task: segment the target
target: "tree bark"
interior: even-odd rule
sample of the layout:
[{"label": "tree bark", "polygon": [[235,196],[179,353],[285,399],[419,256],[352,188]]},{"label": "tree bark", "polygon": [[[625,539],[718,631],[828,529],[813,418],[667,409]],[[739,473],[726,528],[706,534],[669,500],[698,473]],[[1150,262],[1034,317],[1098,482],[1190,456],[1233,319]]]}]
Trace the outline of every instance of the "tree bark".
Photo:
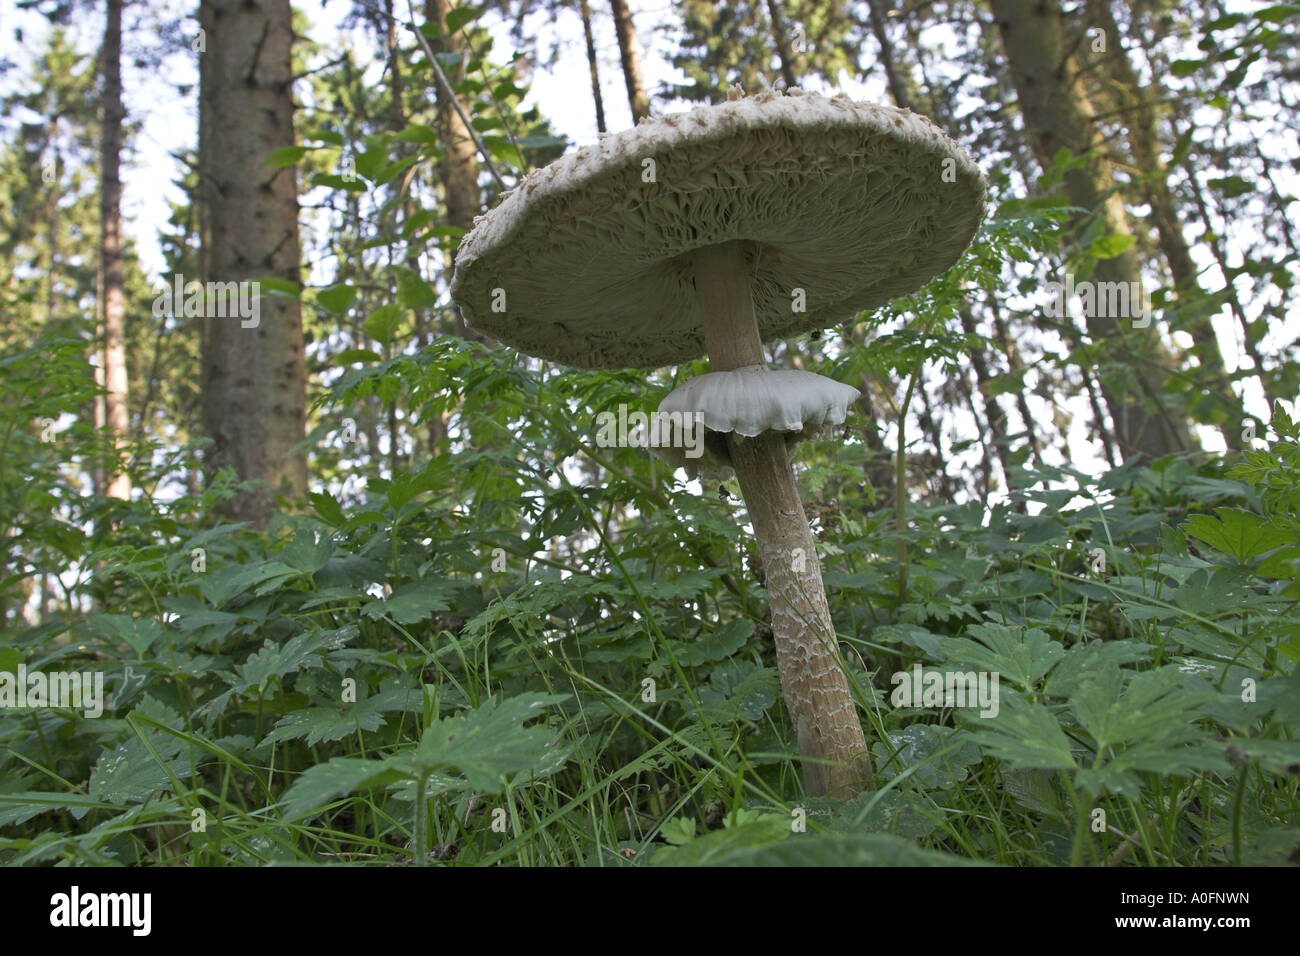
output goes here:
[{"label": "tree bark", "polygon": [[787,88],[797,87],[797,73],[795,65],[795,54],[790,42],[787,23],[779,0],[767,0],[773,38],[777,52],[782,76]]},{"label": "tree bark", "polygon": [[[291,50],[293,39],[290,0],[202,0],[198,13],[207,51],[200,54],[200,181],[209,239],[207,266],[212,282],[249,284],[268,276],[301,285],[296,166],[268,167],[263,162],[272,152],[294,145]],[[262,491],[237,497],[226,507],[233,517],[263,528],[272,512],[274,494],[282,491],[296,498],[306,494],[307,472],[304,453],[292,451],[304,436],[306,399],[301,308],[297,298],[259,295],[255,317],[217,317],[209,300],[204,317],[203,420],[213,444],[206,463],[209,472],[228,465],[243,479],[266,482]]]},{"label": "tree bark", "polygon": [[[438,83],[436,95],[439,117],[439,132],[445,155],[439,166],[439,175],[443,188],[448,224],[468,232],[473,226],[473,220],[481,211],[482,199],[478,181],[478,161],[474,141],[453,100],[453,96]],[[458,5],[454,0],[427,0],[426,16],[439,25],[441,35],[429,43],[435,54],[464,53],[464,43],[459,35],[448,36],[446,21],[447,14]],[[461,338],[478,342],[485,341],[484,337],[468,327],[458,310],[452,309],[457,333]],[[446,265],[450,272],[454,253],[449,248],[446,253]],[[455,80],[450,70],[449,80]]]},{"label": "tree bark", "polygon": [[[100,272],[102,287],[105,426],[117,449],[128,436],[128,385],[125,351],[125,302],[122,241],[120,159],[125,112],[122,100],[121,65],[121,44],[123,0],[106,0],[106,27],[101,52],[103,117],[101,126],[100,239]],[[129,475],[110,465],[105,491],[107,497],[129,499],[131,485]]]},{"label": "tree bark", "polygon": [[[759,547],[772,614],[772,624],[784,700],[796,732],[809,796],[829,795],[848,798],[862,791],[871,776],[870,755],[848,682],[839,660],[838,643],[824,590],[816,545],[797,488],[783,433],[769,431],[751,439],[729,433],[728,447]],[[705,331],[710,367],[714,372],[766,364],[753,307],[749,269],[740,243],[729,243],[700,250],[694,256],[695,279],[703,315],[711,317]]]},{"label": "tree bark", "polygon": [[[1090,100],[1067,40],[1058,0],[990,0],[1032,148],[1041,165],[1047,168],[1062,147],[1085,162],[1064,174],[1065,189],[1072,203],[1095,213],[1107,234],[1130,235],[1131,231]],[[1114,426],[1114,436],[1126,459],[1148,460],[1195,447],[1182,412],[1167,414],[1160,401],[1174,359],[1153,330],[1121,325],[1121,318],[1102,314],[1109,310],[1093,308],[1087,318],[1088,334],[1114,357],[1097,374]],[[1141,275],[1135,250],[1131,247],[1116,256],[1097,260],[1091,279],[1099,283],[1141,283]]]},{"label": "tree bark", "polygon": [[[1132,160],[1140,175],[1139,186],[1142,197],[1151,208],[1158,244],[1180,298],[1203,294],[1179,213],[1177,201],[1169,184],[1169,171],[1162,157],[1157,125],[1155,101],[1150,88],[1141,83],[1125,49],[1119,42],[1120,31],[1109,0],[1088,0],[1088,9],[1094,24],[1112,39],[1113,47],[1101,58],[1122,114]],[[1209,316],[1199,316],[1186,327],[1194,342],[1193,352],[1208,377],[1206,384],[1220,396],[1220,407],[1226,416],[1225,432],[1240,435],[1242,422],[1242,407],[1229,382],[1223,352]]]},{"label": "tree bark", "polygon": [[595,44],[590,11],[588,0],[579,0],[579,5],[583,26],[590,74],[597,127],[599,133],[607,132],[607,128],[604,110],[603,97],[600,85],[597,52]]},{"label": "tree bark", "polygon": [[912,97],[909,89],[910,83],[905,81],[897,65],[892,43],[887,33],[882,0],[868,0],[868,11],[872,30],[880,49],[880,60],[885,73],[890,92],[895,104],[901,108],[911,108]]},{"label": "tree bark", "polygon": [[610,0],[615,25],[624,77],[634,126],[650,114],[649,99],[645,85],[641,62],[641,51],[633,21],[625,0]]}]

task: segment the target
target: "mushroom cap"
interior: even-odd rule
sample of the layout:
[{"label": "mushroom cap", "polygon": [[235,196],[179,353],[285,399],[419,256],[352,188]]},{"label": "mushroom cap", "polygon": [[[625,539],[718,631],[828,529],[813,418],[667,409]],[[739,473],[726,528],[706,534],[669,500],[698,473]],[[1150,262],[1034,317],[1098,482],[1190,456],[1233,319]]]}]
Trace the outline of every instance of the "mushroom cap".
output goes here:
[{"label": "mushroom cap", "polygon": [[802,441],[813,439],[845,422],[848,406],[860,396],[860,390],[814,373],[797,370],[770,370],[760,364],[727,371],[703,373],[673,390],[659,405],[658,414],[684,413],[684,417],[696,412],[704,414],[705,439],[700,457],[688,457],[684,448],[669,446],[653,448],[653,452],[676,468],[685,468],[689,475],[715,479],[728,477],[732,471],[726,442],[717,438],[731,432],[750,438],[769,431],[785,432],[788,450]]},{"label": "mushroom cap", "polygon": [[705,355],[703,321],[693,283],[691,253],[709,245],[745,240],[760,335],[764,342],[822,329],[915,290],[957,261],[984,217],[985,177],[964,150],[927,119],[910,111],[793,91],[784,95],[771,92],[654,119],[577,150],[528,175],[467,233],[457,251],[451,292],[470,326],[528,354],[583,368],[656,368]]}]

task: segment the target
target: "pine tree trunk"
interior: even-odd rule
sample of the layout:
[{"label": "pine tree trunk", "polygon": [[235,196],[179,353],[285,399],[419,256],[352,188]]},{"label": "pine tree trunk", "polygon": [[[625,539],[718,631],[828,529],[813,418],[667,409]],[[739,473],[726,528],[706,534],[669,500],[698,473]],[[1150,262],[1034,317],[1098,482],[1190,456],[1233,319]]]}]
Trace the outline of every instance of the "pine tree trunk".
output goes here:
[{"label": "pine tree trunk", "polygon": [[790,40],[788,26],[779,0],[767,0],[774,44],[776,48],[782,76],[787,88],[797,87],[797,71],[795,63],[795,55]]},{"label": "pine tree trunk", "polygon": [[[1203,292],[1178,210],[1178,203],[1169,184],[1169,171],[1162,157],[1156,117],[1155,99],[1150,88],[1141,83],[1125,49],[1119,43],[1120,31],[1109,0],[1087,0],[1091,20],[1114,45],[1099,59],[1109,75],[1111,87],[1121,109],[1132,161],[1140,176],[1139,184],[1142,197],[1151,208],[1158,242],[1179,298],[1201,297]],[[1204,384],[1217,396],[1218,406],[1226,416],[1225,433],[1241,434],[1242,406],[1228,380],[1224,355],[1209,316],[1199,315],[1185,327],[1194,342],[1193,352],[1204,371]]]},{"label": "pine tree trunk", "polygon": [[[100,274],[102,283],[103,336],[104,344],[105,426],[115,445],[120,445],[128,436],[128,387],[125,351],[125,328],[126,308],[124,286],[121,209],[120,157],[125,113],[122,100],[121,65],[121,43],[123,0],[106,0],[106,27],[101,51],[103,116],[101,129],[100,236]],[[131,487],[129,476],[111,467],[104,493],[110,498],[128,499]]]},{"label": "pine tree trunk", "polygon": [[584,31],[585,42],[590,74],[597,127],[599,133],[607,132],[607,128],[604,110],[603,97],[600,85],[598,62],[590,11],[588,0],[579,0],[579,5]]},{"label": "pine tree trunk", "polygon": [[[1037,159],[1045,168],[1062,147],[1085,162],[1064,174],[1065,190],[1073,204],[1096,213],[1106,234],[1132,234],[1086,87],[1068,43],[1058,0],[990,0],[1029,138]],[[1093,308],[1087,318],[1088,333],[1094,342],[1107,345],[1097,376],[1114,426],[1114,436],[1125,459],[1147,460],[1196,447],[1181,411],[1163,409],[1164,384],[1176,362],[1153,328],[1137,329],[1131,320],[1105,314],[1109,310]],[[1097,260],[1091,279],[1098,283],[1141,283],[1137,253],[1130,247],[1115,257]]]},{"label": "pine tree trunk", "polygon": [[641,63],[641,52],[634,24],[625,0],[611,0],[611,9],[613,14],[624,76],[634,125],[649,115],[649,98],[646,90]]},{"label": "pine tree trunk", "polygon": [[[478,161],[473,140],[450,95],[438,83],[437,92],[440,139],[446,154],[439,166],[439,176],[443,186],[448,224],[468,232],[481,209],[482,197],[478,182]],[[430,43],[435,54],[463,52],[463,43],[459,35],[447,36],[446,15],[458,5],[452,0],[427,0],[426,17],[440,26],[441,35]],[[458,310],[452,310],[457,324],[457,334],[468,340],[482,342],[484,337],[468,327]],[[451,267],[452,253],[447,252],[447,266]],[[449,79],[456,79],[449,71]]]},{"label": "pine tree trunk", "polygon": [[[200,54],[200,189],[208,233],[207,270],[212,283],[250,283],[269,277],[301,284],[296,166],[272,167],[263,164],[272,152],[294,145],[291,50],[293,39],[290,0],[202,0],[199,15],[206,51]],[[252,317],[217,317],[211,296],[204,317],[203,420],[213,444],[206,463],[209,472],[229,465],[242,479],[266,482],[264,490],[237,496],[227,507],[233,517],[261,527],[269,520],[276,492],[300,498],[308,486],[304,454],[292,450],[304,437],[306,400],[301,309],[298,299],[262,294]]]}]

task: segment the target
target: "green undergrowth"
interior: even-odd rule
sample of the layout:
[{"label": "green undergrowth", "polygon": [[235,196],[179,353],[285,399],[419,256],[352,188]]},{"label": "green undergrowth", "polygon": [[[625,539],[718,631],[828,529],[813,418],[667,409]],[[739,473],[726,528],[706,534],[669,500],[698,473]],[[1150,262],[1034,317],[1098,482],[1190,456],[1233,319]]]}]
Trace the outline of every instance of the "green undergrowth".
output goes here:
[{"label": "green undergrowth", "polygon": [[[11,380],[29,404],[9,415],[0,491],[12,535],[1,582],[11,610],[35,573],[60,576],[52,610],[32,627],[17,621],[0,642],[0,668],[101,673],[111,704],[98,719],[70,709],[0,709],[0,861],[10,864],[692,865],[728,864],[1284,865],[1300,857],[1300,614],[1300,466],[1296,430],[1279,407],[1258,452],[1197,465],[1176,458],[1090,477],[1066,468],[1015,471],[1016,486],[1005,504],[912,504],[906,517],[906,598],[900,602],[896,512],[863,481],[867,450],[854,440],[807,446],[801,484],[817,530],[835,624],[874,755],[875,788],[850,801],[805,798],[781,696],[759,567],[735,496],[686,488],[641,449],[595,447],[593,415],[624,401],[651,408],[670,385],[631,375],[528,370],[461,344],[438,344],[419,354],[347,370],[317,412],[341,422],[354,402],[378,393],[424,417],[455,409],[456,436],[438,455],[347,494],[321,492],[259,533],[219,518],[221,501],[241,491],[226,475],[199,495],[185,494],[166,455],[134,482],[158,493],[130,504],[88,497],[67,479],[65,464],[102,455],[93,433],[65,423],[45,442],[30,418],[59,421],[85,398],[72,351],[9,356]],[[996,671],[1000,695],[995,717],[969,707],[895,706],[893,674]],[[328,427],[312,438],[347,478],[346,451]]]}]

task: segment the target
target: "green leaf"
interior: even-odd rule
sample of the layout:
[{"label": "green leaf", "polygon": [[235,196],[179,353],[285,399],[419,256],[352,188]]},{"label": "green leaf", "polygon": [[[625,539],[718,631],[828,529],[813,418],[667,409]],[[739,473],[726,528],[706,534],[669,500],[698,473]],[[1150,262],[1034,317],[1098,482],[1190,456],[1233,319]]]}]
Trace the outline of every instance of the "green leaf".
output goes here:
[{"label": "green leaf", "polygon": [[0,793],[0,826],[10,826],[23,823],[42,813],[58,810],[68,811],[75,819],[81,819],[90,809],[111,808],[112,805],[91,797],[70,793],[31,791]]},{"label": "green leaf", "polygon": [[419,155],[414,155],[401,158],[383,167],[374,178],[375,183],[381,185],[387,183],[408,168],[422,161],[423,157]]},{"label": "green leaf", "polygon": [[316,300],[332,313],[340,315],[345,314],[357,296],[357,290],[352,286],[345,284],[341,284],[317,291]]},{"label": "green leaf", "polygon": [[482,141],[494,158],[517,169],[526,169],[526,162],[520,151],[508,138],[498,135],[482,135]]},{"label": "green leaf", "polygon": [[317,173],[312,176],[310,181],[312,185],[358,193],[365,193],[368,188],[365,182],[357,177],[347,177],[337,174]]},{"label": "green leaf", "polygon": [[452,579],[426,579],[401,586],[385,600],[374,599],[362,607],[362,615],[377,621],[386,616],[403,625],[412,625],[428,619],[436,613],[450,610],[451,606],[449,602],[460,586]]},{"label": "green leaf", "polygon": [[309,498],[316,513],[331,526],[337,527],[343,524],[346,519],[339,502],[327,492],[320,493],[310,493]]},{"label": "green leaf", "polygon": [[756,867],[928,867],[972,866],[981,864],[950,854],[921,848],[902,837],[884,833],[853,835],[811,833],[792,837],[784,841],[763,846],[740,848],[729,854],[717,854],[710,861],[710,865]]},{"label": "green leaf", "polygon": [[285,820],[291,820],[320,808],[336,798],[358,791],[410,779],[408,774],[394,766],[395,760],[376,760],[336,757],[323,764],[311,767],[298,778],[286,793],[281,807]]},{"label": "green leaf", "polygon": [[388,150],[382,146],[373,146],[355,156],[355,169],[360,176],[373,181],[388,161]]},{"label": "green leaf", "polygon": [[888,734],[888,747],[882,742],[876,743],[874,749],[877,769],[887,768],[892,778],[916,765],[915,778],[928,788],[947,789],[955,786],[967,777],[966,767],[979,763],[982,758],[980,752],[963,730],[918,723]]},{"label": "green leaf", "polygon": [[274,151],[264,160],[262,165],[275,168],[291,166],[297,163],[308,151],[308,147],[302,146],[289,146]]},{"label": "green leaf", "polygon": [[256,564],[246,565],[228,565],[206,572],[200,583],[200,592],[215,607],[219,607],[232,598],[252,590],[257,595],[263,595],[277,589],[291,579],[301,576],[302,572],[279,561],[264,561]]},{"label": "green leaf", "polygon": [[326,647],[339,644],[356,633],[356,624],[333,630],[319,630],[300,633],[280,646],[267,639],[263,647],[234,668],[240,679],[234,686],[234,690],[241,692],[252,687],[263,693],[274,679],[281,678],[304,668],[322,666],[320,651]]},{"label": "green leaf", "polygon": [[405,310],[402,305],[391,303],[381,306],[373,311],[363,324],[365,332],[385,346],[389,346],[392,342],[398,328],[405,319]]},{"label": "green leaf", "polygon": [[1208,515],[1200,514],[1190,516],[1182,526],[1188,534],[1245,564],[1252,558],[1285,545],[1297,543],[1295,530],[1276,525],[1251,512],[1236,508],[1218,508],[1216,512],[1218,519]]},{"label": "green leaf", "polygon": [[[92,798],[118,805],[146,800],[155,792],[171,788],[171,775],[183,781],[194,773],[184,741],[164,731],[154,731],[130,737],[125,743],[103,753],[97,762],[90,778],[89,793]],[[147,695],[135,710],[150,716],[169,727],[179,729],[183,723],[180,714]]]},{"label": "green leaf", "polygon": [[375,362],[382,361],[382,356],[370,349],[346,349],[333,356],[332,361],[335,365],[347,365],[358,362]]},{"label": "green leaf", "polygon": [[557,733],[542,725],[524,729],[523,724],[549,706],[568,699],[568,695],[552,695],[530,692],[504,700],[500,705],[490,700],[466,716],[454,716],[437,721],[426,730],[413,758],[421,769],[427,771],[448,767],[456,768],[474,791],[502,793],[508,774],[530,771],[539,774],[553,772],[563,765],[565,756],[557,747]]},{"label": "green leaf", "polygon": [[427,125],[413,122],[395,136],[398,141],[432,145],[436,145],[438,141],[438,134],[433,128]]},{"label": "green leaf", "polygon": [[271,276],[273,277],[263,277],[257,280],[263,294],[281,298],[300,299],[302,288],[297,283]]},{"label": "green leaf", "polygon": [[669,844],[676,845],[682,845],[690,842],[695,836],[697,824],[693,818],[680,817],[667,820],[660,828],[660,833]]},{"label": "green leaf", "polygon": [[733,719],[737,716],[753,721],[760,720],[765,712],[774,705],[780,694],[780,678],[775,668],[764,668],[749,659],[722,663],[711,672],[708,690],[713,693],[701,693],[701,701],[715,707],[725,701],[728,707],[724,709],[723,719]]},{"label": "green leaf", "polygon": [[1275,4],[1254,12],[1254,17],[1259,20],[1271,23],[1279,23],[1300,16],[1300,5],[1292,4]]},{"label": "green leaf", "polygon": [[1090,243],[1086,251],[1087,255],[1094,258],[1103,259],[1112,258],[1119,255],[1129,248],[1135,241],[1135,237],[1130,234],[1113,234],[1099,237]]},{"label": "green leaf", "polygon": [[679,663],[690,666],[721,660],[729,657],[744,645],[754,631],[753,621],[742,619],[730,622],[715,632],[695,642],[673,642],[672,650]]},{"label": "green leaf", "polygon": [[477,20],[486,12],[486,8],[478,8],[466,6],[457,6],[447,12],[445,18],[448,35],[454,34],[467,24]]},{"label": "green leaf", "polygon": [[141,659],[152,644],[162,636],[163,630],[162,625],[157,621],[149,619],[142,619],[123,614],[91,614],[86,618],[90,631],[98,638],[110,644],[126,643]]},{"label": "green leaf", "polygon": [[1040,703],[1027,701],[1013,691],[1000,692],[999,713],[996,718],[976,718],[972,712],[959,711],[969,722],[988,726],[974,726],[971,731],[974,742],[992,755],[1008,762],[1013,769],[1073,770],[1077,766],[1070,750],[1070,743],[1052,713]]},{"label": "green leaf", "polygon": [[413,270],[404,266],[397,265],[392,267],[397,279],[397,297],[402,304],[415,309],[430,308],[437,304],[438,298],[437,293]]},{"label": "green leaf", "polygon": [[23,664],[25,659],[22,653],[15,648],[9,647],[0,647],[0,672],[12,674],[16,674],[19,665]]},{"label": "green leaf", "polygon": [[1211,179],[1207,182],[1211,188],[1229,198],[1234,198],[1255,192],[1257,188],[1250,182],[1237,174],[1225,177]]},{"label": "green leaf", "polygon": [[366,707],[364,701],[335,707],[314,707],[290,712],[282,716],[264,743],[272,743],[294,739],[304,739],[308,746],[314,746],[319,743],[336,741],[360,731],[373,732],[384,726],[386,722],[378,712]]},{"label": "green leaf", "polygon": [[327,535],[318,533],[307,527],[301,527],[296,530],[294,540],[281,552],[281,556],[289,566],[306,574],[312,574],[324,567],[334,550],[334,545]]},{"label": "green leaf", "polygon": [[965,632],[978,639],[979,643],[963,638],[945,641],[943,649],[949,663],[971,664],[980,670],[1000,673],[1000,680],[1009,680],[1026,690],[1031,690],[1064,655],[1064,647],[1038,628],[1022,629],[987,623],[971,625]]},{"label": "green leaf", "polygon": [[524,149],[544,149],[567,146],[567,141],[563,138],[547,135],[529,135],[518,138],[518,145]]}]

